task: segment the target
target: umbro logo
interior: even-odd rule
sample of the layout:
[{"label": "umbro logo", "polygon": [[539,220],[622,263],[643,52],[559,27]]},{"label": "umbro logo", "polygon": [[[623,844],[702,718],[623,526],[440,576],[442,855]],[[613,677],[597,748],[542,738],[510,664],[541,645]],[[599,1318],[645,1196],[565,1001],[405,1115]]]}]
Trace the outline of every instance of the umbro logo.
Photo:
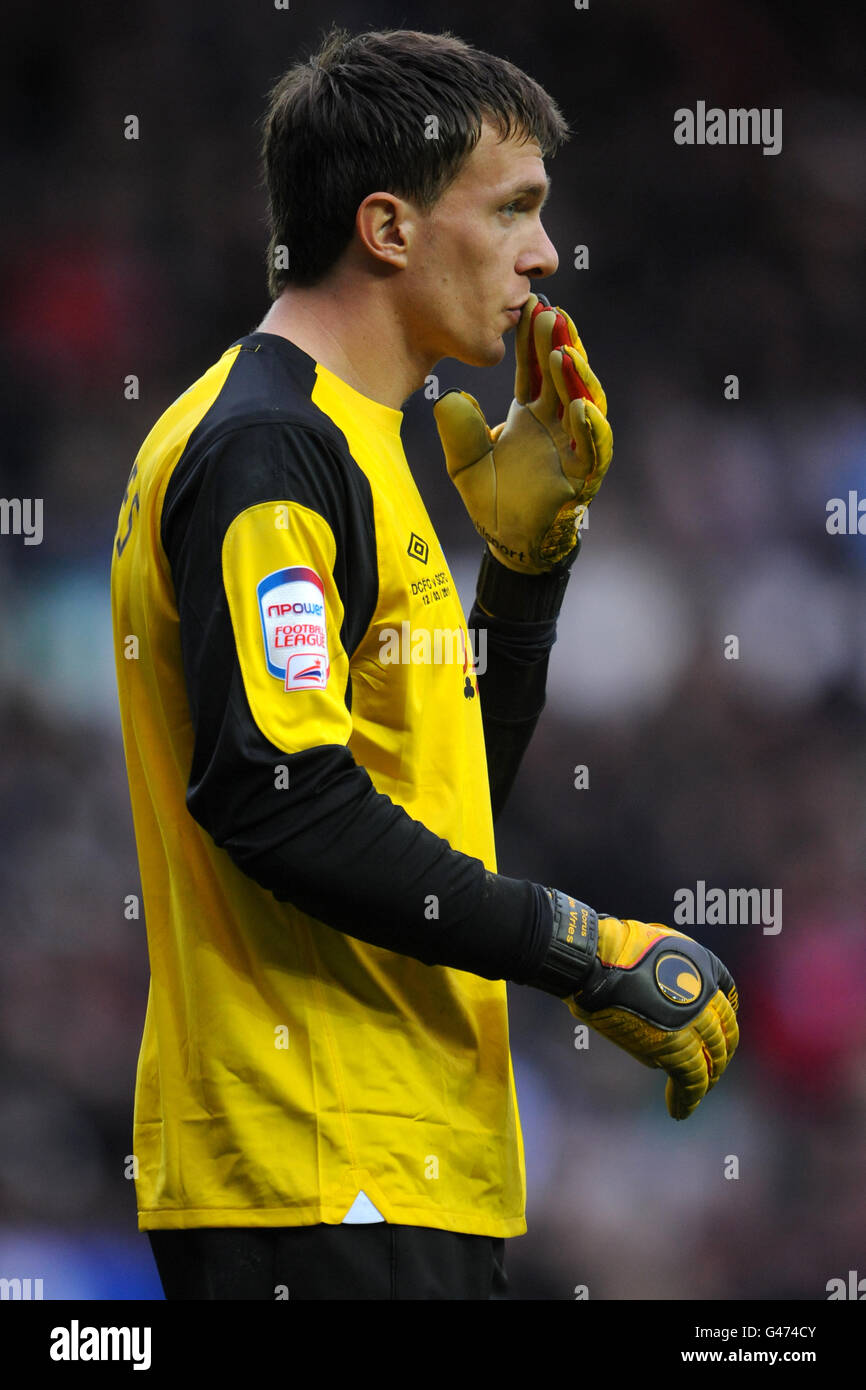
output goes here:
[{"label": "umbro logo", "polygon": [[429,550],[427,542],[413,532],[411,532],[407,553],[412,557],[418,560],[422,563],[426,564],[428,560]]}]

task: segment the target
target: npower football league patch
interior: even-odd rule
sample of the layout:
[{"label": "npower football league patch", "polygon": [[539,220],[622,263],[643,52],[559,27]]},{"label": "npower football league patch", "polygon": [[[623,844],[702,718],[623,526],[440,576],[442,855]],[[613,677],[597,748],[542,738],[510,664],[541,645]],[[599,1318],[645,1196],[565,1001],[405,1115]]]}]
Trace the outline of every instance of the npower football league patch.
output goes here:
[{"label": "npower football league patch", "polygon": [[269,673],[283,682],[286,691],[325,688],[330,671],[328,654],[323,583],[317,573],[306,566],[295,566],[271,573],[258,583],[257,594],[262,625],[267,666]]}]

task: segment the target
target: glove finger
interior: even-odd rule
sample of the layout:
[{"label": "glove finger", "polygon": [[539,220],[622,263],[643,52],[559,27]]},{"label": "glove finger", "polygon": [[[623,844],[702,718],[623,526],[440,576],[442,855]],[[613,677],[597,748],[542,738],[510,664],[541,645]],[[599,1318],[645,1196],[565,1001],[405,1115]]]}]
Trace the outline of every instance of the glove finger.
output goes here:
[{"label": "glove finger", "polygon": [[566,423],[570,438],[571,462],[563,461],[563,469],[575,489],[575,500],[588,500],[585,495],[588,480],[595,473],[598,463],[598,456],[591,427],[586,418],[586,407],[589,403],[582,399],[570,402]]},{"label": "glove finger", "polygon": [[433,412],[445,456],[447,469],[452,480],[465,468],[470,466],[489,454],[492,446],[490,432],[478,401],[466,391],[450,390],[441,395],[434,404]]},{"label": "glove finger", "polygon": [[586,361],[588,355],[580,338],[573,321],[566,311],[559,306],[555,306],[558,314],[562,315],[568,332],[568,339],[563,340],[564,343],[569,342]]},{"label": "glove finger", "polygon": [[666,1106],[669,1114],[674,1120],[681,1121],[689,1118],[700,1103],[706,1093],[699,1094],[681,1089],[673,1079],[669,1078],[666,1084],[665,1094]]},{"label": "glove finger", "polygon": [[[585,358],[583,346],[572,320],[565,310],[552,307],[544,295],[531,295],[527,302],[518,328],[520,352],[517,359],[519,371],[515,378],[515,398],[523,404],[538,401],[544,388],[549,353],[552,349],[567,347]],[[537,320],[546,311],[554,316],[549,342],[539,343],[536,333]],[[554,401],[551,397],[540,404],[543,410],[553,409]],[[557,418],[561,419],[563,414],[562,403],[556,403]]]},{"label": "glove finger", "polygon": [[[725,1069],[735,1052],[739,1042],[739,1030],[735,1012],[725,995],[719,991],[710,1001],[706,1009],[714,1015],[724,1050],[719,1067],[711,1084],[715,1082]],[[700,1024],[703,1014],[695,1023]]]},{"label": "glove finger", "polygon": [[728,1051],[728,1061],[732,1057],[739,1044],[739,1030],[736,1007],[732,1005],[726,996],[720,995],[717,1006],[720,1018],[720,1024],[725,1034]]},{"label": "glove finger", "polygon": [[573,399],[583,398],[592,400],[603,415],[607,416],[607,398],[603,388],[586,360],[580,356],[574,348],[566,347],[554,352],[550,363],[550,370],[561,400],[566,406]]},{"label": "glove finger", "polygon": [[719,958],[710,951],[710,955],[716,969],[717,982],[720,990],[727,999],[735,1013],[738,1011],[739,1000],[737,988],[731,974]]},{"label": "glove finger", "polygon": [[585,503],[591,501],[601,486],[611,461],[613,448],[613,437],[609,424],[593,402],[580,399],[570,402],[568,417],[568,426],[571,437],[571,447],[574,458],[573,470],[569,467],[567,475],[577,486],[577,500]]},{"label": "glove finger", "polygon": [[659,1060],[669,1078],[666,1088],[666,1101],[668,1112],[672,1118],[679,1120],[687,1118],[694,1111],[709,1089],[709,1071],[707,1057],[698,1035],[691,1029],[683,1029],[672,1037],[678,1040],[673,1046],[662,1053]]},{"label": "glove finger", "polygon": [[707,1089],[711,1089],[717,1082],[726,1068],[730,1056],[725,1033],[715,1004],[719,996],[715,996],[694,1022],[693,1026],[702,1043],[707,1062],[708,1076],[708,1084]]},{"label": "glove finger", "polygon": [[515,370],[514,397],[521,404],[527,404],[540,388],[540,371],[534,357],[534,349],[531,344],[532,332],[532,316],[540,301],[536,295],[531,293],[523,307],[515,336]]},{"label": "glove finger", "polygon": [[553,350],[555,337],[561,337],[565,329],[555,310],[542,308],[533,315],[531,326],[532,334],[531,341],[534,359],[533,383],[537,388],[532,400],[533,413],[543,418],[561,419],[563,415],[563,406],[550,370],[550,358]]}]

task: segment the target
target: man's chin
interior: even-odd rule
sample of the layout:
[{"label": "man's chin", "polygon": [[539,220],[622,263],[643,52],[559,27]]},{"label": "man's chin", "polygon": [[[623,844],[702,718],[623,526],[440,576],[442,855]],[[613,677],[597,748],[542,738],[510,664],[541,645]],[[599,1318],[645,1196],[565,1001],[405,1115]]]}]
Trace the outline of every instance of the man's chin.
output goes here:
[{"label": "man's chin", "polygon": [[492,367],[502,361],[506,353],[506,347],[503,336],[499,336],[490,340],[487,344],[464,348],[451,354],[457,360],[468,366],[481,367]]}]

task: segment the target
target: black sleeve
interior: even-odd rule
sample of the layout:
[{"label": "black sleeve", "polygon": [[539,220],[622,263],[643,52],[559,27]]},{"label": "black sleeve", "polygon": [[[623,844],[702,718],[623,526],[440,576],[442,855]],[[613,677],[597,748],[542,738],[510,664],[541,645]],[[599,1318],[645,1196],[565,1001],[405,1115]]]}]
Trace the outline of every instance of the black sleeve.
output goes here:
[{"label": "black sleeve", "polygon": [[580,549],[580,536],[565,561],[545,575],[522,575],[503,566],[486,547],[481,563],[475,600],[467,624],[476,635],[476,654],[481,647],[481,632],[486,636],[484,671],[479,670],[478,681],[486,745],[491,798],[494,820],[498,817],[511,790],[522,759],[544,706],[549,655],[556,638],[556,620],[561,608],[571,567]]},{"label": "black sleeve", "polygon": [[[456,851],[376,788],[345,745],[326,745],[288,754],[264,737],[252,717],[241,674],[221,568],[222,541],[235,516],[263,502],[296,501],[325,517],[335,537],[337,553],[333,574],[346,612],[340,639],[351,656],[375,611],[377,588],[372,504],[365,475],[315,431],[286,422],[247,424],[197,450],[193,444],[174,472],[163,506],[161,533],[175,588],[184,668],[194,735],[194,751],[187,796],[188,810],[242,871],[281,900],[352,936],[425,962],[465,970],[487,978],[530,982],[538,975],[552,940],[553,914],[547,890],[531,882],[490,873],[480,860]],[[290,792],[275,788],[275,764],[287,764]],[[427,911],[432,895],[438,900],[438,917]]]}]

